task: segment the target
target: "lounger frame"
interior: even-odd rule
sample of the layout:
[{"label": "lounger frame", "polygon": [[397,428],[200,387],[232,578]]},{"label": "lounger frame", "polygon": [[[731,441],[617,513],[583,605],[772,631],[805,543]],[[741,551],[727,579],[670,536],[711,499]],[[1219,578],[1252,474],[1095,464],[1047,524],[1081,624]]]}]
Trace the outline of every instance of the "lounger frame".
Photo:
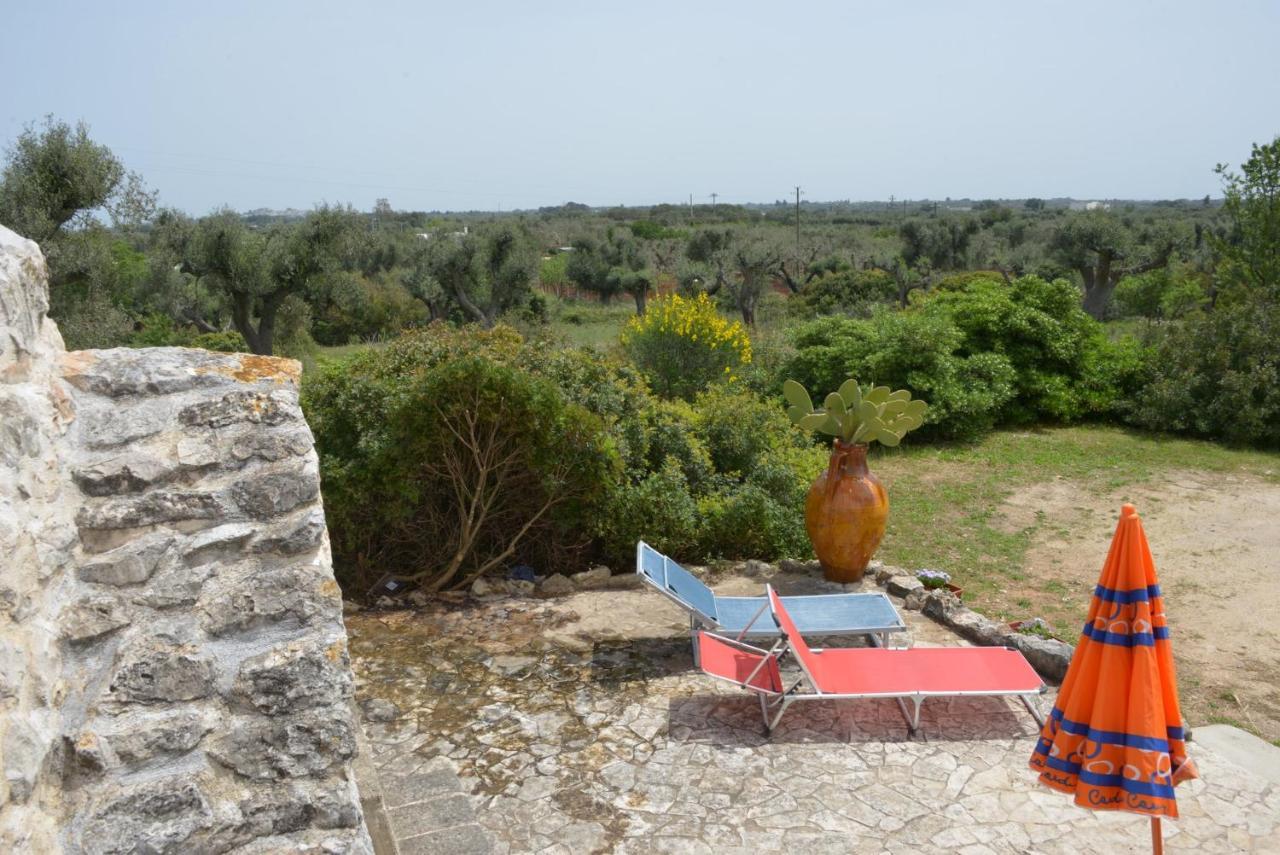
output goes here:
[{"label": "lounger frame", "polygon": [[[924,701],[930,697],[1017,696],[1038,724],[1043,728],[1044,718],[1032,702],[1032,698],[1045,692],[1047,688],[1043,683],[1036,692],[1000,690],[981,691],[828,693],[822,692],[801,658],[793,653],[785,635],[780,636],[773,646],[767,650],[747,644],[740,639],[733,639],[707,632],[720,642],[760,656],[760,664],[741,682],[707,671],[708,676],[736,685],[758,695],[766,735],[771,734],[787,709],[795,702],[814,700],[843,700],[894,699],[897,703],[912,736],[918,732],[921,707]],[[774,692],[752,685],[752,681],[772,656],[780,665],[788,656],[796,663],[802,675],[790,686],[779,692]],[[813,690],[808,692],[799,691],[806,681]],[[821,655],[823,648],[809,648],[812,654]],[[913,709],[908,712],[907,701],[912,703]]]},{"label": "lounger frame", "polygon": [[[887,596],[881,592],[787,596],[783,598],[784,603],[808,600],[855,598],[877,598],[882,599],[896,619],[896,623],[888,624],[864,625],[805,630],[806,634],[816,637],[844,635],[866,635],[875,646],[888,647],[890,634],[905,632],[906,626]],[[664,578],[668,566],[676,563],[657,550],[640,540],[637,544],[637,572],[645,582],[689,615],[690,631],[695,663],[698,662],[697,632],[701,629],[709,629],[721,634],[735,631],[722,625],[715,616],[705,613],[642,570],[644,549],[648,549],[662,558]],[[716,604],[746,602],[759,605],[759,609],[742,630],[734,632],[739,640],[746,638],[768,639],[777,637],[780,632],[767,621],[758,621],[759,617],[768,611],[767,597],[720,597],[711,592]]]}]

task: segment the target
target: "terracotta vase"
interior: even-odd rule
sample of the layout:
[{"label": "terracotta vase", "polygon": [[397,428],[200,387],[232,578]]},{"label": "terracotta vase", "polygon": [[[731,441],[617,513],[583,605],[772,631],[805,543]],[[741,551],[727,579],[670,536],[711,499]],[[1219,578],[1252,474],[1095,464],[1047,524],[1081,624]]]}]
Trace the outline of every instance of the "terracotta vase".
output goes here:
[{"label": "terracotta vase", "polygon": [[884,536],[889,507],[887,493],[879,479],[868,470],[866,460],[867,445],[847,444],[837,438],[833,445],[828,467],[814,482],[806,498],[805,514],[807,531],[826,578],[831,581],[846,583],[859,581]]}]

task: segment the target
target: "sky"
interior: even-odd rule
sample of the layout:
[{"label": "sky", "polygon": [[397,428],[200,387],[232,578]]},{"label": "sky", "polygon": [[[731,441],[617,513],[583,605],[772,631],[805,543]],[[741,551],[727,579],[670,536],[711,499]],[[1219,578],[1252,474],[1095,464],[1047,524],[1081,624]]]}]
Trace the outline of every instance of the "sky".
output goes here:
[{"label": "sky", "polygon": [[808,201],[1049,197],[1163,199],[1220,195],[1215,163],[1241,164],[1252,145],[1280,134],[1280,1],[1106,0],[735,2],[558,2],[257,0],[253,2],[81,2],[0,0],[0,21],[7,32],[0,55],[0,140],[7,147],[25,126],[47,115],[88,123],[92,134],[159,191],[161,202],[199,215],[221,206],[280,209],[343,201],[368,210],[380,196],[400,210],[514,210],[573,201],[596,205],[678,202],[764,202],[792,198],[797,184]]}]

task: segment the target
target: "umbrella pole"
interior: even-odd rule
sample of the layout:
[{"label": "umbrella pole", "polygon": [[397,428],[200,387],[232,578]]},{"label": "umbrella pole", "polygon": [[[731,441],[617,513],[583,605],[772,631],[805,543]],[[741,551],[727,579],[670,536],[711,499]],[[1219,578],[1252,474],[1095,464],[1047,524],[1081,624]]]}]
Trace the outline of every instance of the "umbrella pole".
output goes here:
[{"label": "umbrella pole", "polygon": [[1152,816],[1151,821],[1152,847],[1153,855],[1163,855],[1163,846],[1160,817]]}]

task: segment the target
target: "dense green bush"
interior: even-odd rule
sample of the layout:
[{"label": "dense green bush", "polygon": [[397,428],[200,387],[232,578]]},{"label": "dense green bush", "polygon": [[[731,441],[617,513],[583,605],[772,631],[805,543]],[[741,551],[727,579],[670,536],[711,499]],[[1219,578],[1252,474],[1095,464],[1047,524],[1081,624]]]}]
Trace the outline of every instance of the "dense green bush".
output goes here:
[{"label": "dense green bush", "polygon": [[203,333],[195,336],[191,341],[190,346],[207,350],[219,352],[248,352],[248,347],[242,335],[236,331],[221,331],[223,332]]},{"label": "dense green bush", "polygon": [[235,330],[200,333],[193,327],[176,325],[169,315],[154,313],[143,317],[129,340],[129,346],[142,347],[153,347],[174,346],[198,348],[222,352],[247,352],[248,348],[243,336]]},{"label": "dense green bush", "polygon": [[1079,291],[1065,281],[1046,282],[1035,277],[1023,277],[1010,285],[982,276],[955,283],[950,288],[917,297],[908,311],[880,311],[869,319],[821,318],[795,330],[796,353],[785,372],[811,389],[834,389],[849,375],[907,389],[929,403],[923,436],[958,438],[975,437],[1001,423],[1023,423],[1040,420],[1067,421],[1113,414],[1120,399],[1140,386],[1147,370],[1144,351],[1131,343],[1110,343],[1099,324],[1081,310]]},{"label": "dense green bush", "polygon": [[1266,299],[1223,300],[1213,311],[1194,314],[1172,329],[1158,347],[1156,357],[1149,362],[1150,380],[1136,392],[1128,406],[1128,421],[1139,426],[1162,431],[1176,431],[1238,443],[1280,447],[1280,306]]},{"label": "dense green bush", "polygon": [[[804,493],[825,462],[825,451],[788,422],[777,400],[760,398],[744,387],[715,387],[690,402],[654,397],[636,368],[588,349],[565,349],[545,340],[526,341],[503,324],[491,330],[435,325],[403,335],[382,349],[366,351],[305,376],[303,403],[316,436],[338,575],[342,583],[360,594],[383,570],[438,579],[452,533],[444,526],[451,500],[437,462],[448,447],[440,419],[477,408],[472,387],[489,396],[478,412],[504,414],[502,447],[520,447],[534,473],[554,463],[572,464],[573,474],[557,468],[559,483],[577,499],[557,506],[556,516],[523,538],[511,558],[540,568],[573,571],[591,556],[623,567],[632,560],[636,539],[644,539],[679,558],[696,562],[715,557],[777,557],[808,554],[802,519]],[[479,556],[445,583],[456,584],[489,560]],[[516,492],[525,508],[535,505],[538,492],[526,485]],[[579,424],[580,443],[565,437],[565,423]],[[507,511],[505,530],[517,528]],[[501,554],[490,545],[477,554]]]},{"label": "dense green bush", "polygon": [[429,347],[415,351],[426,358],[413,372],[405,372],[404,353],[388,359],[376,351],[323,369],[307,386],[304,403],[320,453],[327,514],[340,581],[361,591],[384,571],[413,578],[432,590],[462,587],[477,575],[523,561],[544,567],[578,562],[608,510],[607,499],[620,483],[621,463],[601,419],[569,400],[553,383],[503,361],[474,355],[432,361]]},{"label": "dense green bush", "polygon": [[833,314],[868,315],[876,305],[891,302],[897,297],[897,283],[889,272],[877,269],[864,270],[841,269],[827,272],[810,280],[790,302],[789,307],[793,313],[802,316],[829,315]]},{"label": "dense green bush", "polygon": [[1015,371],[1004,356],[992,353],[961,356],[962,333],[945,315],[913,311],[880,311],[870,319],[822,318],[796,330],[796,354],[785,373],[811,390],[835,390],[848,377],[866,378],[869,382],[907,389],[930,405],[920,435],[925,438],[973,438],[991,429],[998,421],[1002,409],[1014,395]]},{"label": "dense green bush", "polygon": [[1080,382],[1089,369],[1088,358],[1103,353],[1094,347],[1103,337],[1102,326],[1081,309],[1079,289],[1062,279],[1050,282],[1031,276],[1016,279],[1011,285],[989,279],[975,278],[962,287],[934,293],[925,299],[924,312],[947,315],[963,335],[959,351],[965,355],[991,353],[1003,356],[1015,370],[1015,395],[1001,410],[999,422],[1023,423],[1039,420],[1072,421],[1091,414]]}]

